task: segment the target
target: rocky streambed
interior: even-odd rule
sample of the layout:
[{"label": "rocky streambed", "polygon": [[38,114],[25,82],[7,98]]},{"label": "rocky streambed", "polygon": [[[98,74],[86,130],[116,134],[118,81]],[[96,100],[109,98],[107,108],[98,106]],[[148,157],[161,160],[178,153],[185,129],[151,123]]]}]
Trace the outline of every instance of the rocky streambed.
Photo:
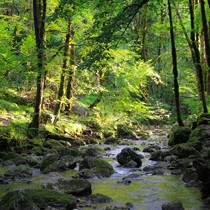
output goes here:
[{"label": "rocky streambed", "polygon": [[[50,210],[78,209],[85,210],[96,209],[100,210],[119,209],[148,210],[174,209],[170,207],[161,207],[166,203],[172,201],[179,200],[183,205],[185,210],[199,210],[210,209],[208,197],[206,200],[201,199],[200,187],[202,186],[197,173],[192,166],[192,159],[179,157],[179,155],[171,152],[175,148],[169,149],[167,136],[172,128],[166,126],[161,128],[155,127],[148,127],[146,131],[149,137],[147,139],[140,137],[134,140],[129,139],[123,139],[119,144],[107,144],[101,143],[97,145],[92,145],[77,147],[72,147],[48,140],[47,148],[38,146],[31,149],[20,154],[13,152],[0,154],[1,159],[0,178],[0,210],[15,209],[41,209]],[[126,152],[124,157],[119,155],[122,151]],[[183,168],[189,169],[189,173],[185,170]]]}]

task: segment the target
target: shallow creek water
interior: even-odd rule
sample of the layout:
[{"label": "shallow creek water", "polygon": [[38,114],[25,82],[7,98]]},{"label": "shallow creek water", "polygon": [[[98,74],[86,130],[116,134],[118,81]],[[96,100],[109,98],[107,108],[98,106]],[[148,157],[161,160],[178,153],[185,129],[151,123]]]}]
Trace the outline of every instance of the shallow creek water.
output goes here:
[{"label": "shallow creek water", "polygon": [[[139,139],[138,141],[126,140],[125,144],[112,146],[108,145],[96,145],[103,149],[110,148],[103,157],[107,161],[114,167],[115,172],[110,178],[97,178],[89,179],[92,185],[93,194],[100,193],[108,196],[112,198],[114,202],[107,204],[101,204],[93,205],[90,207],[82,207],[77,210],[92,210],[90,209],[102,210],[107,206],[124,205],[128,202],[133,204],[133,210],[161,210],[161,207],[164,202],[178,199],[182,202],[186,210],[205,210],[210,209],[210,206],[205,206],[203,202],[200,198],[199,189],[192,187],[186,187],[180,176],[171,175],[170,171],[166,171],[163,175],[153,175],[142,170],[146,166],[153,165],[157,162],[149,160],[149,153],[142,152],[142,150],[146,145],[153,144],[159,145],[164,149],[167,144],[167,129],[158,129],[148,130],[151,137],[149,140],[143,140]],[[27,183],[23,181],[15,182],[0,187],[0,197],[9,189],[19,188],[19,189],[31,187],[39,187],[48,183],[56,182],[59,179],[64,178],[68,178],[77,173],[77,170],[72,170],[64,172],[54,172],[47,174],[41,174],[39,170],[34,169],[33,173],[32,183]],[[142,167],[138,168],[125,168],[120,166],[117,162],[116,157],[124,147],[138,148],[137,152],[144,156]],[[129,183],[122,182],[124,178],[129,176]]]}]

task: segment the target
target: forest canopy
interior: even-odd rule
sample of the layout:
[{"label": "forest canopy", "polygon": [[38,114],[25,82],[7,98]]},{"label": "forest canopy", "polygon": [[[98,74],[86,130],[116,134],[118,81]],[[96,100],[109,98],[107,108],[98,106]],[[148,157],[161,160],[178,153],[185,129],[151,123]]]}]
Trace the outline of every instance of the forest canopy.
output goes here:
[{"label": "forest canopy", "polygon": [[[207,112],[210,108],[210,57],[209,28],[210,22],[209,1],[205,0],[198,1],[192,0],[187,1],[181,0],[176,1],[170,0],[132,0],[121,1],[117,0],[106,1],[102,0],[29,0],[2,0],[0,4],[0,23],[1,27],[0,42],[0,115],[2,119],[1,127],[4,131],[9,115],[12,119],[12,124],[9,128],[11,132],[18,133],[25,132],[32,137],[38,134],[42,124],[52,132],[64,125],[74,133],[83,129],[85,119],[97,122],[104,130],[115,129],[118,123],[136,124],[155,124],[171,122],[173,123],[180,120],[189,120],[201,112]],[[46,124],[43,119],[45,114],[52,120]],[[64,123],[64,119],[68,119],[68,126]]]}]

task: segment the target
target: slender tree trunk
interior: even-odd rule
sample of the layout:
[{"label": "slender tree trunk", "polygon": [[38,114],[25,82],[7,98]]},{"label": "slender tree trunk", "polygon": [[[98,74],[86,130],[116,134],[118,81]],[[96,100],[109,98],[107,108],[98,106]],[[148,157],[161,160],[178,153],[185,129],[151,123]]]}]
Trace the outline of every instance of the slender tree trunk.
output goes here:
[{"label": "slender tree trunk", "polygon": [[46,8],[46,0],[33,0],[33,11],[34,19],[35,35],[36,39],[37,57],[38,62],[37,65],[38,69],[37,82],[37,87],[35,103],[34,111],[34,115],[32,121],[29,126],[30,130],[33,129],[33,134],[31,135],[37,135],[40,123],[40,118],[41,114],[43,97],[44,83],[44,77],[45,73],[44,60],[45,56],[44,55],[44,46],[45,28]]},{"label": "slender tree trunk", "polygon": [[200,54],[196,41],[195,34],[194,30],[195,31],[194,14],[194,9],[193,0],[189,0],[190,20],[191,18],[191,41],[193,49],[195,56],[195,61],[194,61],[196,65],[197,69],[197,73],[200,86],[200,91],[201,97],[203,108],[203,112],[206,113],[208,112],[206,101],[205,94],[204,85],[202,69],[200,59]]},{"label": "slender tree trunk", "polygon": [[[158,56],[157,60],[158,66],[158,73],[161,73],[162,69],[162,44],[163,46],[162,39],[162,33],[160,33],[159,41],[158,46]],[[164,8],[165,7],[161,6],[161,12],[160,23],[163,24],[164,22],[165,16],[164,12]],[[158,84],[157,85],[157,94],[159,99],[162,99],[162,92],[160,88],[162,87]],[[161,2],[161,5],[163,5],[163,2]]]},{"label": "slender tree trunk", "polygon": [[184,126],[181,116],[180,107],[179,87],[178,82],[178,76],[177,61],[177,57],[175,43],[173,27],[172,13],[171,8],[170,0],[168,0],[168,10],[170,22],[170,28],[171,42],[172,54],[173,66],[174,84],[174,89],[175,99],[177,115],[177,119],[179,126]]},{"label": "slender tree trunk", "polygon": [[194,64],[195,68],[196,75],[196,79],[198,91],[198,96],[200,100],[202,99],[201,94],[201,87],[199,77],[199,72],[201,67],[198,63],[197,65],[195,52],[194,50],[191,39],[189,38],[191,37],[189,37],[184,25],[179,11],[177,7],[175,1],[174,3],[174,7],[175,5],[177,15],[181,26],[183,31],[189,47],[190,48],[192,60]]},{"label": "slender tree trunk", "polygon": [[75,53],[75,49],[73,41],[74,41],[74,31],[73,26],[71,23],[70,30],[70,67],[69,69],[67,82],[66,95],[67,100],[66,111],[70,113],[72,109],[73,101],[73,93],[74,89],[73,87],[75,78],[76,68]]},{"label": "slender tree trunk", "polygon": [[61,75],[59,88],[58,93],[57,100],[54,112],[55,116],[56,114],[56,118],[55,122],[59,117],[60,115],[60,111],[62,107],[63,102],[62,101],[64,94],[65,82],[65,78],[69,68],[70,58],[70,46],[71,28],[71,24],[72,26],[71,20],[68,25],[66,37],[65,42],[64,52],[63,65]]},{"label": "slender tree trunk", "polygon": [[207,61],[208,71],[207,88],[207,92],[209,96],[210,94],[210,82],[209,84],[210,80],[210,42],[208,29],[208,25],[206,15],[205,6],[205,2],[204,0],[200,0],[201,8],[202,21],[203,29],[205,44],[206,59]]},{"label": "slender tree trunk", "polygon": [[148,61],[147,60],[147,49],[146,44],[147,28],[147,8],[144,8],[144,15],[142,21],[142,46],[141,55],[144,62]]}]

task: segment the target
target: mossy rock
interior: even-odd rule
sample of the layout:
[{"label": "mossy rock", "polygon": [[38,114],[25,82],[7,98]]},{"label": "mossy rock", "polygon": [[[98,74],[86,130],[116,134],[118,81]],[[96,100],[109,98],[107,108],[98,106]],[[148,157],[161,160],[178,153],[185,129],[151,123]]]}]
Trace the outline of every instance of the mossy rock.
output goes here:
[{"label": "mossy rock", "polygon": [[71,195],[63,194],[61,194],[52,190],[46,189],[29,189],[25,190],[18,190],[9,192],[4,196],[0,202],[0,209],[5,210],[17,209],[18,210],[28,210],[37,209],[35,210],[44,209],[50,207],[54,209],[56,209],[59,207],[64,209],[71,210],[75,208],[77,203],[77,201],[75,197]]},{"label": "mossy rock", "polygon": [[137,139],[137,137],[134,131],[131,130],[127,125],[123,124],[119,124],[118,126],[117,124],[117,137],[134,139]]},{"label": "mossy rock", "polygon": [[96,146],[92,147],[90,147],[83,149],[82,154],[83,157],[88,157],[86,156],[91,157],[95,157],[100,155],[103,151],[102,149]]},{"label": "mossy rock", "polygon": [[195,148],[196,150],[201,151],[203,147],[202,144],[202,142],[200,141],[194,140],[196,141],[188,141],[186,144],[191,147]]},{"label": "mossy rock", "polygon": [[80,196],[89,195],[92,193],[92,188],[91,183],[87,180],[80,179],[76,179],[74,180],[59,180],[57,184],[55,186],[61,191],[67,194],[71,194],[76,196]]},{"label": "mossy rock", "polygon": [[104,160],[92,157],[89,157],[82,160],[79,166],[79,170],[86,169],[91,169],[94,173],[96,176],[101,177],[110,177],[114,172],[113,166],[109,164],[109,163]]},{"label": "mossy rock", "polygon": [[26,164],[27,162],[27,157],[25,155],[16,153],[14,152],[9,152],[2,158],[5,160],[9,160],[13,162],[14,164],[19,165]]},{"label": "mossy rock", "polygon": [[142,156],[136,153],[136,152],[129,148],[124,148],[117,156],[117,160],[119,164],[126,166],[130,161],[132,161],[136,162],[136,167],[140,167],[142,164]]},{"label": "mossy rock", "polygon": [[97,194],[90,195],[88,198],[88,203],[93,204],[108,203],[113,202],[113,199],[105,195],[97,193]]},{"label": "mossy rock", "polygon": [[107,144],[120,144],[122,142],[120,138],[112,137],[110,137],[106,139],[104,143]]},{"label": "mossy rock", "polygon": [[87,138],[83,140],[86,144],[99,144],[99,140],[95,138]]},{"label": "mossy rock", "polygon": [[184,207],[182,203],[180,202],[182,201],[176,200],[174,201],[167,202],[162,205],[162,210],[184,210]]},{"label": "mossy rock", "polygon": [[210,125],[210,114],[206,113],[202,113],[198,118],[197,121],[197,125]]},{"label": "mossy rock", "polygon": [[210,138],[210,133],[209,131],[210,127],[207,125],[199,125],[201,126],[197,126],[191,133],[189,137],[189,141],[199,141],[204,142],[205,140]]},{"label": "mossy rock", "polygon": [[44,158],[40,165],[40,170],[43,171],[47,168],[45,167],[47,167],[53,163],[59,160],[59,155],[57,153],[53,153],[51,154],[47,154]]},{"label": "mossy rock", "polygon": [[75,176],[74,174],[74,178],[78,178],[87,179],[95,177],[95,175],[93,171],[94,170],[88,169],[82,169],[79,171],[78,172]]},{"label": "mossy rock", "polygon": [[19,209],[30,210],[35,209],[39,210],[38,206],[37,206],[33,200],[26,192],[21,190],[22,191],[15,191],[9,192],[4,196],[0,202],[0,209],[5,210],[16,210],[14,209],[21,210]]},{"label": "mossy rock", "polygon": [[191,128],[184,126],[176,126],[172,128],[172,132],[169,137],[168,145],[171,146],[178,144],[187,142],[189,139],[190,134],[191,132]]},{"label": "mossy rock", "polygon": [[36,146],[38,147],[33,147],[30,151],[31,153],[37,155],[38,156],[42,156],[43,155],[45,151],[44,147],[40,146]]},{"label": "mossy rock", "polygon": [[199,152],[194,148],[190,146],[186,143],[184,144],[178,144],[173,147],[170,151],[170,152],[172,155],[176,155],[180,158],[184,158],[188,157],[192,155],[199,155]]},{"label": "mossy rock", "polygon": [[64,148],[60,148],[57,150],[60,157],[68,155],[69,156],[78,157],[76,156],[81,156],[81,153],[79,149],[75,147],[62,147]]},{"label": "mossy rock", "polygon": [[52,139],[47,139],[43,144],[44,147],[51,149],[57,149],[65,147],[64,146],[60,141]]},{"label": "mossy rock", "polygon": [[20,165],[18,166],[10,169],[4,174],[7,178],[16,179],[27,178],[32,176],[32,171],[31,167],[30,167],[26,165]]},{"label": "mossy rock", "polygon": [[40,168],[43,173],[46,173],[54,171],[63,171],[69,169],[74,169],[76,166],[75,158],[71,156],[68,155],[59,157],[60,156],[56,153],[52,154],[50,154],[44,157],[44,158],[41,164],[40,163]]}]

